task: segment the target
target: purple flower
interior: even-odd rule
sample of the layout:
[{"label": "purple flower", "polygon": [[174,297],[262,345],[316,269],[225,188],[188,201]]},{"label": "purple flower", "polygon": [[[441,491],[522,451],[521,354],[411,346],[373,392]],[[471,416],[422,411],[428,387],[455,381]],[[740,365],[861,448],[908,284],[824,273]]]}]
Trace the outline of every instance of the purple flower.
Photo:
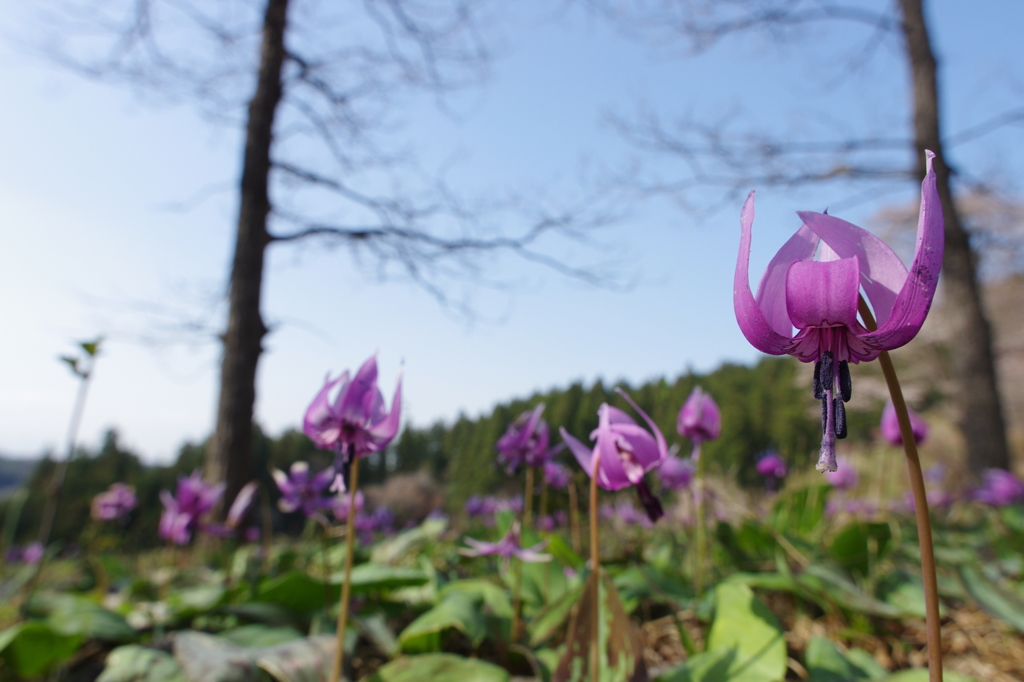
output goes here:
[{"label": "purple flower", "polygon": [[137,506],[137,499],[133,487],[122,483],[113,483],[105,492],[97,494],[93,499],[91,507],[91,517],[97,520],[108,521],[124,518]]},{"label": "purple flower", "polygon": [[543,471],[545,484],[551,488],[562,489],[567,487],[571,479],[571,473],[568,468],[556,462],[551,461],[544,464]]},{"label": "purple flower", "polygon": [[[680,410],[677,419],[677,432],[697,443],[717,439],[721,431],[721,420],[719,408],[711,396],[705,393],[698,385],[693,390]],[[700,449],[694,449],[698,457]]]},{"label": "purple flower", "polygon": [[231,537],[237,534],[255,499],[255,496],[259,489],[259,484],[255,481],[251,481],[240,490],[228,511],[224,524],[210,523],[200,523],[199,529],[205,533],[225,538]]},{"label": "purple flower", "polygon": [[524,562],[533,563],[550,561],[551,556],[538,552],[545,546],[547,541],[542,542],[530,548],[521,548],[521,530],[518,522],[514,522],[504,537],[497,543],[484,542],[469,537],[463,538],[471,549],[460,548],[459,552],[467,557],[500,556],[507,567],[510,558],[515,557]]},{"label": "purple flower", "polygon": [[851,490],[857,486],[859,479],[858,472],[846,458],[839,457],[837,460],[837,470],[834,472],[829,471],[824,473],[826,481],[837,490]]},{"label": "purple flower", "polygon": [[669,455],[658,469],[658,475],[661,481],[663,489],[672,490],[679,490],[689,487],[695,475],[696,467],[692,459],[682,459],[673,455]]},{"label": "purple flower", "polygon": [[[334,380],[327,378],[324,386],[311,403],[305,415],[303,430],[318,448],[335,452],[336,457],[334,465],[335,479],[332,489],[343,491],[347,469],[353,457],[361,458],[375,452],[382,452],[398,432],[400,421],[401,399],[401,375],[398,381],[390,412],[386,412],[383,396],[377,386],[377,370],[376,357],[372,356],[362,366],[351,380],[347,371]],[[340,384],[337,394],[332,404],[329,395]]]},{"label": "purple flower", "polygon": [[[887,244],[861,228],[826,214],[798,212],[803,224],[770,262],[754,297],[748,279],[751,232],[754,215],[753,191],[748,197],[741,213],[741,238],[734,283],[734,309],[740,329],[754,348],[773,355],[791,354],[804,362],[815,362],[814,396],[822,401],[823,437],[817,470],[836,471],[835,439],[846,437],[845,401],[849,401],[851,386],[848,362],[871,361],[881,352],[905,345],[918,333],[928,313],[939,277],[944,245],[943,218],[932,164],[933,152],[926,152],[928,171],[922,185],[922,198],[914,260],[909,271]],[[861,287],[876,317],[879,329],[869,332],[856,318]]]},{"label": "purple flower", "polygon": [[593,476],[595,456],[597,460],[598,484],[604,489],[613,491],[634,485],[651,520],[655,521],[664,514],[660,502],[653,495],[644,480],[645,473],[661,465],[668,455],[665,439],[658,428],[646,413],[638,407],[623,390],[615,390],[638,412],[650,428],[650,433],[637,424],[627,413],[603,403],[598,410],[599,424],[589,437],[597,442],[592,451],[561,427],[560,432],[566,444],[588,475]]},{"label": "purple flower", "polygon": [[767,478],[781,479],[785,477],[789,471],[786,463],[778,453],[770,452],[760,458],[756,466],[758,473]]},{"label": "purple flower", "polygon": [[41,560],[44,554],[44,548],[41,542],[35,541],[26,546],[22,551],[20,558],[23,563],[28,564],[36,564]]},{"label": "purple flower", "polygon": [[164,490],[160,492],[160,499],[165,508],[160,519],[158,533],[161,538],[181,545],[188,544],[194,531],[200,527],[201,517],[212,511],[222,495],[225,487],[224,483],[208,484],[203,481],[197,470],[190,477],[179,477],[176,496],[172,497],[168,491]]},{"label": "purple flower", "polygon": [[983,473],[983,484],[974,494],[974,499],[988,505],[997,506],[1007,506],[1011,504],[1024,502],[1024,483],[1013,474],[1006,470],[990,468]]},{"label": "purple flower", "polygon": [[486,503],[484,498],[478,495],[472,495],[466,501],[464,509],[467,516],[473,517],[484,516],[486,508]]},{"label": "purple flower", "polygon": [[540,418],[546,406],[542,402],[531,411],[524,412],[511,424],[496,444],[499,464],[503,466],[511,476],[522,465],[533,467],[542,466],[557,450],[549,449],[549,426]]},{"label": "purple flower", "polygon": [[613,506],[608,509],[606,513],[608,518],[615,519],[626,525],[636,525],[644,528],[648,528],[652,527],[652,521],[648,517],[629,502],[625,500],[620,500]]},{"label": "purple flower", "polygon": [[[889,400],[884,408],[882,413],[880,427],[883,438],[894,446],[901,446],[903,442],[896,411],[893,403]],[[924,419],[915,411],[907,407],[913,435],[916,444],[922,443],[928,435],[928,426]]]},{"label": "purple flower", "polygon": [[305,517],[319,516],[324,510],[334,510],[343,503],[337,495],[328,494],[328,489],[335,477],[334,467],[329,467],[314,476],[310,477],[308,463],[301,461],[293,463],[288,474],[276,468],[272,473],[273,478],[282,495],[278,502],[278,507],[282,512],[289,513],[300,509]]}]

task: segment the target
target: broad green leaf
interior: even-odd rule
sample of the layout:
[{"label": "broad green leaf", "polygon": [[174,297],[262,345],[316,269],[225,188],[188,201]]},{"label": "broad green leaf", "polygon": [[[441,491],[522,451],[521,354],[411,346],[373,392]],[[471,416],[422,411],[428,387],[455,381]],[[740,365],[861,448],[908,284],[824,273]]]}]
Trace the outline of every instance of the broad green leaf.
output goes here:
[{"label": "broad green leaf", "polygon": [[78,635],[84,638],[93,638],[110,642],[124,643],[136,640],[137,634],[122,616],[102,608],[98,604],[87,598],[68,594],[58,596],[47,604],[49,615],[47,621],[52,630],[63,635]]},{"label": "broad green leaf", "polygon": [[555,635],[569,619],[573,607],[579,600],[584,588],[584,583],[578,583],[549,604],[528,623],[527,628],[530,635],[530,647],[536,647],[555,636]]},{"label": "broad green leaf", "polygon": [[[361,564],[353,568],[351,574],[351,589],[353,594],[394,590],[406,587],[425,585],[431,577],[421,569],[417,568],[383,565],[370,562]],[[337,572],[331,576],[331,584],[341,585],[344,579],[344,572]]]},{"label": "broad green leaf", "polygon": [[862,590],[839,571],[820,564],[815,563],[806,567],[803,573],[796,576],[796,580],[804,588],[818,594],[817,600],[826,600],[843,608],[888,618],[900,618],[903,614],[902,610],[892,605],[874,598]]},{"label": "broad green leaf", "polygon": [[184,672],[172,656],[164,651],[135,645],[125,645],[112,650],[107,657],[105,667],[95,682],[187,682]]},{"label": "broad green leaf", "polygon": [[173,646],[174,658],[184,672],[186,679],[207,682],[259,682],[260,675],[253,649],[239,646],[219,637],[196,631],[188,630],[175,633]]},{"label": "broad green leaf", "polygon": [[1000,587],[986,578],[974,566],[964,565],[959,567],[959,574],[965,588],[984,610],[1002,619],[1020,632],[1024,632],[1024,603],[1019,597]]},{"label": "broad green leaf", "polygon": [[397,654],[399,649],[396,635],[388,624],[385,616],[381,613],[375,613],[367,616],[354,618],[359,629],[380,651],[390,658]]},{"label": "broad green leaf", "polygon": [[[643,657],[643,648],[635,628],[624,609],[614,584],[603,570],[591,572],[570,622],[564,651],[552,676],[552,682],[644,682],[648,679]],[[595,675],[592,658],[595,635],[595,627],[600,654],[599,669]],[[596,624],[594,617],[596,609],[598,616]]]},{"label": "broad green leaf", "polygon": [[167,600],[177,616],[184,618],[209,611],[222,604],[226,595],[226,591],[222,586],[214,584],[207,584],[172,591]]},{"label": "broad green leaf", "polygon": [[[727,669],[730,682],[773,682],[784,678],[787,665],[786,642],[778,622],[762,601],[747,586],[735,583],[724,583],[715,588],[715,617],[708,635],[707,650],[731,651],[734,655]],[[720,662],[708,670],[721,670]],[[699,679],[711,681],[718,678],[705,676]]]},{"label": "broad green leaf", "polygon": [[12,670],[25,677],[30,677],[38,674],[69,658],[77,649],[82,640],[82,636],[57,633],[45,623],[40,621],[29,621],[0,631],[0,656],[4,668]]},{"label": "broad green leaf", "polygon": [[512,619],[513,613],[513,607],[508,595],[504,588],[490,581],[482,579],[467,579],[450,582],[439,591],[442,599],[448,594],[454,592],[462,592],[481,601],[486,609],[495,616]]},{"label": "broad green leaf", "polygon": [[544,536],[547,541],[544,551],[552,555],[556,561],[577,571],[583,568],[585,562],[583,558],[571,548],[564,538],[557,534],[551,533]]},{"label": "broad green leaf", "polygon": [[800,536],[814,536],[820,528],[830,490],[830,486],[818,485],[782,493],[777,500],[769,517],[768,521],[776,530],[786,533],[794,533]]},{"label": "broad green leaf", "polygon": [[436,541],[439,537],[448,527],[448,520],[441,518],[428,518],[418,527],[403,532],[391,538],[386,539],[376,545],[373,549],[370,556],[371,562],[378,564],[395,564],[410,557],[415,557],[426,543]]},{"label": "broad green leaf", "polygon": [[302,638],[274,646],[257,649],[255,653],[259,669],[270,675],[277,682],[326,682],[334,655],[337,640],[332,634],[314,637]]},{"label": "broad green leaf", "polygon": [[[880,582],[878,589],[879,597],[886,602],[902,610],[904,614],[921,618],[926,618],[924,587],[920,577],[901,572],[897,572],[889,575]],[[940,602],[940,616],[945,616],[946,608]]]},{"label": "broad green leaf", "polygon": [[237,627],[221,632],[219,636],[239,646],[252,647],[268,647],[302,638],[303,634],[294,628],[288,627],[275,627],[259,624],[251,624]]},{"label": "broad green leaf", "polygon": [[830,640],[816,635],[808,643],[805,655],[805,665],[809,674],[809,682],[857,682],[863,680],[879,680],[889,673],[880,667],[867,652],[857,649],[851,651],[844,655]]},{"label": "broad green leaf", "polygon": [[336,585],[326,584],[311,577],[304,572],[295,570],[261,584],[258,591],[258,601],[280,604],[300,613],[310,612],[338,599],[339,589]]},{"label": "broad green leaf", "polygon": [[486,623],[479,607],[480,601],[464,593],[456,591],[448,594],[435,606],[421,615],[406,627],[399,636],[399,643],[401,650],[409,652],[421,652],[435,650],[440,647],[440,635],[444,630],[454,629],[464,634],[476,648],[486,636]]},{"label": "broad green leaf", "polygon": [[468,659],[446,653],[437,653],[402,657],[383,666],[364,682],[509,682],[510,678],[508,672],[492,664],[476,659]]},{"label": "broad green leaf", "polygon": [[828,552],[841,566],[854,573],[866,576],[888,547],[891,539],[891,530],[887,524],[855,522],[847,526],[833,539]]}]

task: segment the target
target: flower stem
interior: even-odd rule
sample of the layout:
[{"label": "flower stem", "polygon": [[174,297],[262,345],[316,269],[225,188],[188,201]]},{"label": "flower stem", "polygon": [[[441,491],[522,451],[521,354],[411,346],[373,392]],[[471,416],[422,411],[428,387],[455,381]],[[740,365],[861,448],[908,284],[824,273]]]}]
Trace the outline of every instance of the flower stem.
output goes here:
[{"label": "flower stem", "polygon": [[522,572],[522,562],[517,560],[514,565],[513,570],[513,618],[510,630],[510,643],[515,643],[518,638],[521,625],[521,611],[522,605],[521,594]]},{"label": "flower stem", "polygon": [[[540,499],[540,517],[542,524],[548,513],[548,490],[547,481],[542,479]],[[543,585],[543,589],[545,601],[547,601],[550,595],[550,562],[544,563]]]},{"label": "flower stem", "polygon": [[349,497],[348,512],[346,520],[346,549],[344,577],[340,599],[339,614],[337,624],[337,644],[332,666],[330,682],[339,682],[343,666],[344,648],[344,643],[349,612],[350,582],[354,550],[354,518],[356,514],[356,493],[358,484],[359,458],[353,458],[349,479]]},{"label": "flower stem", "polygon": [[[930,518],[923,475],[907,407],[888,351],[882,351],[878,357],[897,416],[907,461],[914,501],[921,557],[922,578],[924,584],[926,619],[926,632],[928,651],[930,682],[942,682],[942,652],[938,589]],[[862,296],[859,301],[859,311],[867,329],[872,332],[878,327]]]},{"label": "flower stem", "polygon": [[696,459],[697,466],[694,480],[693,493],[695,505],[695,548],[694,585],[696,594],[700,596],[703,590],[706,541],[705,534],[705,518],[704,461],[700,456],[700,441],[695,441],[691,459]]},{"label": "flower stem", "polygon": [[598,541],[599,537],[598,498],[598,484],[600,453],[596,449],[593,458],[591,477],[589,509],[590,513],[590,541],[593,593],[592,597],[593,607],[593,634],[591,671],[590,680],[600,680],[599,670],[601,657],[600,648],[600,555]]},{"label": "flower stem", "polygon": [[579,517],[579,509],[576,486],[574,480],[570,480],[568,488],[572,548],[577,554],[582,551],[582,547]]},{"label": "flower stem", "polygon": [[532,524],[533,486],[534,488],[534,467],[528,466],[527,465],[525,475],[524,505],[523,512],[523,526],[524,530],[530,528]]}]

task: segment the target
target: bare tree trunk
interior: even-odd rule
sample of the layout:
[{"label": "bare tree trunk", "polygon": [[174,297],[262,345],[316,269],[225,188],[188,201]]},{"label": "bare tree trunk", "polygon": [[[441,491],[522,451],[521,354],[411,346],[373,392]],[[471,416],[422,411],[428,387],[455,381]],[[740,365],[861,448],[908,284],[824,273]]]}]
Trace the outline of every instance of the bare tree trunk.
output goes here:
[{"label": "bare tree trunk", "polygon": [[255,94],[249,104],[236,245],[230,280],[228,326],[223,338],[224,346],[216,429],[206,455],[206,479],[227,482],[225,500],[228,505],[244,484],[252,478],[252,424],[257,366],[262,350],[262,339],[267,331],[259,312],[265,249],[270,242],[267,226],[270,204],[268,187],[271,164],[270,154],[275,113],[282,96],[281,75],[285,57],[284,38],[289,0],[268,0],[264,23],[260,66]]},{"label": "bare tree trunk", "polygon": [[938,192],[943,206],[945,222],[944,289],[947,307],[952,317],[952,335],[961,427],[966,439],[969,471],[975,476],[988,467],[1010,468],[1005,426],[996,379],[990,327],[982,308],[974,253],[954,202],[950,186],[950,172],[945,160],[941,142],[936,60],[933,54],[920,0],[899,0],[902,24],[912,80],[915,142],[920,176],[924,176],[924,149],[934,150]]}]

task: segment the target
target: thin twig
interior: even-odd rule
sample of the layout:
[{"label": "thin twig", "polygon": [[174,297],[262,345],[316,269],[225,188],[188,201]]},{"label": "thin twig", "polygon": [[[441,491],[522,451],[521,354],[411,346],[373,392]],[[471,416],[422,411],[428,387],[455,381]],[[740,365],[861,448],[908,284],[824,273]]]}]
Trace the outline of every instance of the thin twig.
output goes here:
[{"label": "thin twig", "polygon": [[[924,584],[926,615],[926,631],[928,651],[930,682],[942,682],[942,652],[938,589],[930,518],[923,475],[907,407],[888,351],[882,351],[878,357],[897,416],[907,461],[914,501],[921,556],[922,577]],[[872,332],[877,328],[877,323],[862,296],[859,300],[859,311],[867,329]]]}]

